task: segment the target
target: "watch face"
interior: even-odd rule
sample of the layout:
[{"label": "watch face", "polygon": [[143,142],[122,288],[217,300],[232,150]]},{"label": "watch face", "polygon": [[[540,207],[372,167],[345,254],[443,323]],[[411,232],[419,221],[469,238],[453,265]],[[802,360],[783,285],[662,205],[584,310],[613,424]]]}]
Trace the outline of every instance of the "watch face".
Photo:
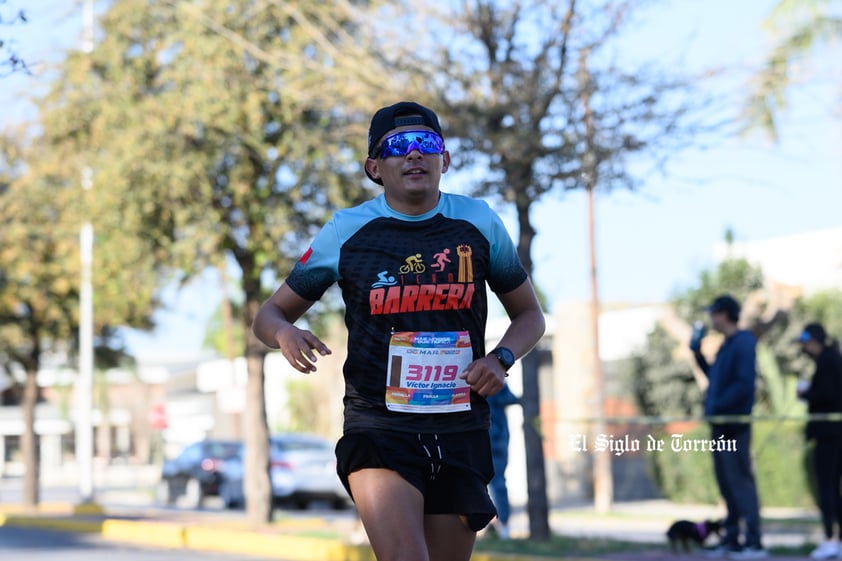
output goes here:
[{"label": "watch face", "polygon": [[515,358],[513,352],[507,348],[501,347],[494,350],[493,352],[498,359],[507,371],[515,362]]}]

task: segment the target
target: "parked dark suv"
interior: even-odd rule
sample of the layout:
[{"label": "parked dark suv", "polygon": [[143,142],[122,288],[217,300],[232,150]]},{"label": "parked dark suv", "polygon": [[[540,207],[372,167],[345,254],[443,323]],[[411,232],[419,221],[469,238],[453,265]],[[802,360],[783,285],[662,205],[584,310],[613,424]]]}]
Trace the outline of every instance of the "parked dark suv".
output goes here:
[{"label": "parked dark suv", "polygon": [[161,477],[157,490],[158,503],[173,504],[180,498],[183,505],[189,508],[200,508],[207,496],[218,496],[221,479],[220,472],[225,462],[238,457],[243,446],[242,441],[209,439],[188,445],[175,459],[164,461]]}]

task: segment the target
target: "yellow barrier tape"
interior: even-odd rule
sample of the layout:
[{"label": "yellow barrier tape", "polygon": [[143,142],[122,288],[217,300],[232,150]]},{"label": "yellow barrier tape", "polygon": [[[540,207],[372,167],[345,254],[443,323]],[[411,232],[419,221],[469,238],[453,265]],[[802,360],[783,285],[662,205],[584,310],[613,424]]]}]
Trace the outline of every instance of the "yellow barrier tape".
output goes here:
[{"label": "yellow barrier tape", "polygon": [[837,421],[842,422],[842,413],[817,413],[801,415],[731,415],[695,416],[613,416],[570,418],[559,419],[558,423],[581,424],[600,422],[615,424],[664,424],[686,422],[703,422],[715,424],[734,423],[750,423],[770,421],[802,422],[811,421]]}]

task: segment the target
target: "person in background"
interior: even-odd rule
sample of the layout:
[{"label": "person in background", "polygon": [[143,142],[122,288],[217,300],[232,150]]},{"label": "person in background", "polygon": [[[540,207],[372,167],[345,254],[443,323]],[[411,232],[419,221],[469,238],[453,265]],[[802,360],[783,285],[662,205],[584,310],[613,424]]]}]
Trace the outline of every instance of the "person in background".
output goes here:
[{"label": "person in background", "polygon": [[[294,324],[335,282],[342,291],[347,332],[343,434],[336,445],[337,473],[354,501],[376,558],[385,561],[469,561],[477,534],[497,515],[487,487],[494,473],[490,447],[488,398],[502,389],[508,369],[537,343],[544,331],[544,317],[535,292],[502,220],[484,201],[440,191],[440,180],[451,164],[437,114],[416,102],[402,101],[378,110],[370,121],[365,175],[384,189],[382,194],[353,208],[338,211],[319,232],[286,279],[256,314],[252,331],[266,346],[279,349],[290,364],[302,373],[315,372],[317,357],[332,352],[316,334]],[[488,351],[485,344],[489,289],[496,293],[511,322],[496,347]]]},{"label": "person in background", "polygon": [[497,510],[497,517],[492,523],[492,527],[500,539],[506,540],[510,538],[509,522],[511,511],[505,474],[508,463],[510,434],[506,412],[506,406],[521,403],[516,395],[511,391],[508,384],[504,384],[503,389],[488,398],[491,423],[489,428],[494,475],[489,485],[492,500]]},{"label": "person in background", "polygon": [[[691,340],[690,347],[699,366],[708,378],[709,382],[704,401],[704,412],[711,425],[711,438],[715,441],[721,438],[735,442],[736,449],[732,451],[716,451],[712,453],[716,480],[727,511],[723,524],[725,533],[720,544],[709,550],[708,555],[719,557],[726,556],[737,559],[755,559],[767,557],[768,553],[762,546],[758,495],[751,457],[751,423],[741,418],[751,415],[755,399],[756,375],[756,337],[750,331],[738,328],[740,305],[732,296],[725,294],[716,298],[707,309],[712,328],[724,336],[724,340],[718,351],[714,362],[709,364],[701,351],[702,333],[695,333]],[[745,524],[745,539],[741,544],[741,522]]]},{"label": "person in background", "polygon": [[[830,559],[840,555],[840,535],[842,531],[842,490],[839,483],[842,478],[842,422],[838,419],[809,419],[805,429],[805,437],[815,443],[813,450],[813,464],[818,490],[818,499],[825,539],[811,553],[812,559]],[[842,415],[842,361],[838,341],[829,339],[824,327],[819,323],[809,323],[804,328],[799,339],[803,351],[815,360],[815,369],[809,385],[798,392],[799,397],[807,401],[809,414],[833,414]]]}]

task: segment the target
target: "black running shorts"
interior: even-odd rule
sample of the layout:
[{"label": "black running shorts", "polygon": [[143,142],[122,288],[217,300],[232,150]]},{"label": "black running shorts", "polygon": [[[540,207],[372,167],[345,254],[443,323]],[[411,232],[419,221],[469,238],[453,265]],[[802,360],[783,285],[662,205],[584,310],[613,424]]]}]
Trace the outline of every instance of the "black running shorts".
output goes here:
[{"label": "black running shorts", "polygon": [[464,514],[472,531],[480,531],[495,517],[496,511],[486,488],[493,475],[493,471],[488,430],[439,434],[428,434],[378,430],[348,432],[336,444],[337,472],[344,486],[352,496],[348,482],[348,474],[368,467],[394,470],[423,494],[425,514]]}]

